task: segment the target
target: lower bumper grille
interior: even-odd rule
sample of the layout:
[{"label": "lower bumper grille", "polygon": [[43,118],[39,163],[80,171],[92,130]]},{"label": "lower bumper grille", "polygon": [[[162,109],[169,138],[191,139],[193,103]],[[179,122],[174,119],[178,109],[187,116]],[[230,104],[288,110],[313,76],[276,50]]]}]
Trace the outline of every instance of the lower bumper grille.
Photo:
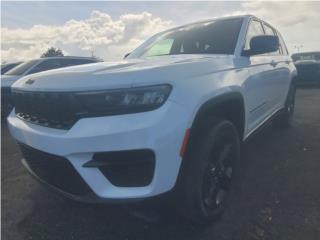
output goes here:
[{"label": "lower bumper grille", "polygon": [[88,195],[92,192],[88,185],[87,185],[68,160],[62,157],[46,153],[30,147],[23,144],[19,143],[20,148],[24,158],[26,166],[31,173],[40,180],[64,192],[69,194],[81,196]]}]

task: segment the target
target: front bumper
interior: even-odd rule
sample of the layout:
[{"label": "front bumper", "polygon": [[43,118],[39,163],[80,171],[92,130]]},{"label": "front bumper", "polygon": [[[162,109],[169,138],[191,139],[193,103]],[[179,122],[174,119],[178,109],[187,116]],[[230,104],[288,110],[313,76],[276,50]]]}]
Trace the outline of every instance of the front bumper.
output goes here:
[{"label": "front bumper", "polygon": [[[76,172],[83,180],[95,197],[89,199],[96,201],[105,201],[127,199],[137,199],[153,197],[171,190],[175,185],[178,175],[181,162],[181,158],[179,152],[187,125],[187,110],[183,107],[169,100],[162,107],[156,110],[142,113],[103,117],[81,119],[69,130],[61,130],[44,127],[25,122],[15,116],[14,110],[8,117],[8,122],[10,131],[14,138],[19,142],[42,152],[58,156],[69,162]],[[101,171],[97,168],[87,168],[82,165],[91,161],[95,153],[133,150],[137,149],[148,149],[152,150],[155,156],[155,163],[154,172],[151,183],[146,186],[138,187],[121,187],[113,185]],[[57,189],[78,200],[88,196],[74,194],[59,188]],[[56,190],[58,186],[53,186]]]}]

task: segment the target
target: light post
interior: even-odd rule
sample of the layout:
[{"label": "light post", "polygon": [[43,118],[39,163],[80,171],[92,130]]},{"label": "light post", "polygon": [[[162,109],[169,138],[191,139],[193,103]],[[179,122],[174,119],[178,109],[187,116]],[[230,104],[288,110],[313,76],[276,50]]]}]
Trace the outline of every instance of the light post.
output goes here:
[{"label": "light post", "polygon": [[301,48],[303,48],[303,45],[295,45],[294,48],[297,49],[298,54],[299,53]]}]

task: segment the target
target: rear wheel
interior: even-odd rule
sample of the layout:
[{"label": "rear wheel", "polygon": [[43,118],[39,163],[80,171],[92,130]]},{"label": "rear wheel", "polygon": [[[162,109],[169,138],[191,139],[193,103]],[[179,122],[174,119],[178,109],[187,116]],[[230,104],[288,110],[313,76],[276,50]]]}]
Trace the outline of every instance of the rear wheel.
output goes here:
[{"label": "rear wheel", "polygon": [[291,84],[286,101],[285,107],[283,110],[283,111],[274,121],[275,126],[279,128],[286,128],[291,126],[293,119],[295,104],[295,100],[296,86],[293,84]]},{"label": "rear wheel", "polygon": [[237,165],[239,161],[239,139],[237,131],[235,127],[230,121],[218,119],[211,119],[206,125],[201,134],[194,140],[190,150],[184,161],[187,161],[183,169],[180,197],[181,202],[180,207],[184,215],[197,222],[201,223],[216,219],[224,210],[229,199],[232,182],[236,172]]}]

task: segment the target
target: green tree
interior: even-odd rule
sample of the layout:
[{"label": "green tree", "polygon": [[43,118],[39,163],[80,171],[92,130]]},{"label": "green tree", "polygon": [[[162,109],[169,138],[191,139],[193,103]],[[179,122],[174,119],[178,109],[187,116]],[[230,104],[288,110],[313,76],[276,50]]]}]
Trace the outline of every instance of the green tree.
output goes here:
[{"label": "green tree", "polygon": [[41,55],[41,58],[48,57],[63,57],[64,55],[62,51],[63,50],[57,49],[59,48],[50,47],[48,50]]}]

